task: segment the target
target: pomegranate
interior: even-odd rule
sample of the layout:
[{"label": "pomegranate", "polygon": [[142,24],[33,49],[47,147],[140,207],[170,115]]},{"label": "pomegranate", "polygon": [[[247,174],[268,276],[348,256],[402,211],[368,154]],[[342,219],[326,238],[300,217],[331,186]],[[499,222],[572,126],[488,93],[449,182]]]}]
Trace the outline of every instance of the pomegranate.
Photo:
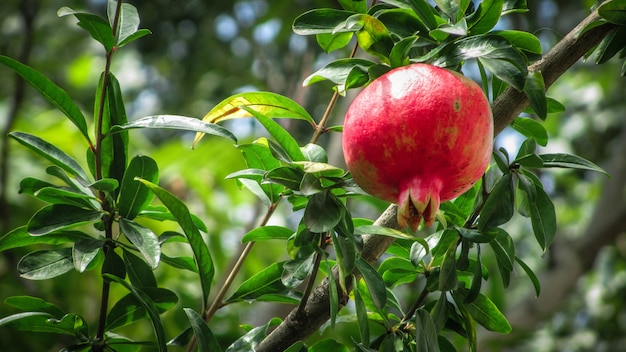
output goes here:
[{"label": "pomegranate", "polygon": [[380,199],[398,204],[398,224],[416,231],[423,217],[426,227],[432,226],[440,203],[455,198],[470,188],[485,172],[491,157],[493,138],[493,125],[491,109],[488,101],[478,84],[459,73],[426,64],[414,64],[394,69],[375,80],[361,91],[350,105],[345,118],[343,133],[343,151],[348,168],[357,184],[368,193]]}]

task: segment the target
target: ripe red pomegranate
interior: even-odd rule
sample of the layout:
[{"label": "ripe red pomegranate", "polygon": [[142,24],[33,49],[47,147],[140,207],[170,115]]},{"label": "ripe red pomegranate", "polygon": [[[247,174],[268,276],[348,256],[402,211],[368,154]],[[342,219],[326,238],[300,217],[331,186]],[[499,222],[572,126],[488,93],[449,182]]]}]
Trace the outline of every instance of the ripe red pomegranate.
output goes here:
[{"label": "ripe red pomegranate", "polygon": [[392,70],[374,81],[360,92],[348,109],[343,128],[343,151],[348,168],[357,184],[368,193],[381,199],[398,204],[398,222],[403,227],[409,226],[416,231],[423,216],[426,226],[432,226],[441,202],[453,199],[469,189],[484,173],[491,157],[493,134],[493,122],[489,102],[478,85],[470,79],[456,72],[425,64],[413,64]]}]

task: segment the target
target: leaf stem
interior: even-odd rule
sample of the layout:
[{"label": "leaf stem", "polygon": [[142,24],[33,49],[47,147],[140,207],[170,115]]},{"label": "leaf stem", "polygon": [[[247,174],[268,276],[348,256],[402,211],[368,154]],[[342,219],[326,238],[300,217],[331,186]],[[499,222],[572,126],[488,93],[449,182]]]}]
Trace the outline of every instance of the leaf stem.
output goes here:
[{"label": "leaf stem", "polygon": [[[103,178],[102,167],[102,143],[103,137],[102,130],[104,115],[104,111],[107,94],[107,89],[113,54],[115,53],[116,47],[106,52],[105,67],[102,79],[102,88],[100,94],[96,122],[96,140],[93,149],[95,165],[96,180],[100,180]],[[106,241],[103,247],[103,251],[106,257],[107,252],[115,249],[112,245],[113,231],[113,217],[111,213],[110,205],[107,200],[105,192],[100,191],[98,195],[105,213],[103,217],[103,222]],[[97,340],[103,340],[105,334],[106,320],[107,315],[110,290],[110,283],[105,279],[102,286],[99,321],[96,337]],[[119,24],[119,19],[121,15],[122,0],[118,0],[112,28],[114,35],[117,41],[117,28]],[[94,351],[99,352],[104,350],[105,344],[98,344],[94,346]]]},{"label": "leaf stem", "polygon": [[427,289],[426,285],[425,285],[417,299],[411,307],[404,316],[402,320],[402,322],[409,320],[415,313],[424,303],[424,301],[429,293]]}]

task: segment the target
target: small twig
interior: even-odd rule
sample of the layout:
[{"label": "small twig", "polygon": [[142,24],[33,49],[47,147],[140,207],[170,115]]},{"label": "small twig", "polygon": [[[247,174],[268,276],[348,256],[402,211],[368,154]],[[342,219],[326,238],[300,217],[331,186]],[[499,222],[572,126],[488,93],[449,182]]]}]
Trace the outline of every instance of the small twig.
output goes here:
[{"label": "small twig", "polygon": [[[412,318],[412,317],[419,308],[423,305],[425,300],[429,293],[427,289],[426,284],[417,299],[411,307],[404,316],[402,320],[402,322],[404,322]],[[445,292],[441,293],[445,295]]]},{"label": "small twig", "polygon": [[[326,129],[326,125],[330,116],[330,114],[336,103],[338,99],[339,95],[338,91],[336,90],[333,95],[320,121],[317,125],[315,129],[314,133],[311,139],[310,143],[314,144],[318,141],[320,136],[324,133]],[[348,58],[353,58],[356,54],[358,47],[358,42],[353,48]]]}]

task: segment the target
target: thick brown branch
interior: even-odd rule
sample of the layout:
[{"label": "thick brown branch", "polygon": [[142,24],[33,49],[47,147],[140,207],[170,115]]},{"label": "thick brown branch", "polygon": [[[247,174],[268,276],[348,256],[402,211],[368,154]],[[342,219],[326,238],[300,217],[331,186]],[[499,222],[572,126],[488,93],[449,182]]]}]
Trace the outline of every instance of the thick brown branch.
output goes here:
[{"label": "thick brown branch", "polygon": [[[532,71],[541,71],[547,88],[591,48],[599,43],[615,26],[607,24],[593,28],[582,34],[583,29],[600,18],[595,12],[586,18],[567,35],[539,61],[528,68]],[[294,343],[307,338],[329,319],[329,306],[328,281],[324,280],[314,291],[308,301],[303,314],[296,319],[295,310],[291,312],[279,326],[264,340],[255,348],[257,352],[283,351]],[[495,130],[496,135],[502,131],[529,104],[524,94],[509,88],[495,101],[492,107],[494,116]],[[367,236],[364,240],[363,257],[370,262],[376,261],[393,242],[393,238],[382,236]],[[398,228],[396,217],[396,208],[393,204],[379,217],[376,223],[383,226]],[[347,297],[342,297],[339,304],[347,302]]]}]

